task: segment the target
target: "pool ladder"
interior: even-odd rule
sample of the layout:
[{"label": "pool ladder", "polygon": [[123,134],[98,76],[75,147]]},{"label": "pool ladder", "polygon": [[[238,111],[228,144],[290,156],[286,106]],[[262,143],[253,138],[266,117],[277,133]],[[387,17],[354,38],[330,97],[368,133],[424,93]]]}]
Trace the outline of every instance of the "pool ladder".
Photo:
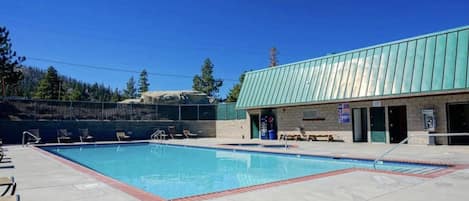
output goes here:
[{"label": "pool ladder", "polygon": [[22,144],[23,148],[26,144],[29,144],[29,142],[26,142],[26,136],[32,137],[35,141],[34,140],[34,144],[38,144],[40,142],[41,138],[35,135],[29,131],[24,131],[22,134]]},{"label": "pool ladder", "polygon": [[469,136],[469,133],[439,133],[435,134],[416,134],[410,135],[399,143],[392,147],[388,149],[381,154],[373,161],[373,168],[376,169],[376,165],[379,164],[383,164],[384,162],[382,159],[396,149],[413,137],[420,136],[432,137],[443,136]]},{"label": "pool ladder", "polygon": [[159,130],[159,129],[155,131],[150,137],[152,140],[156,140],[161,143],[163,143],[163,142],[165,139],[166,135],[164,130]]}]

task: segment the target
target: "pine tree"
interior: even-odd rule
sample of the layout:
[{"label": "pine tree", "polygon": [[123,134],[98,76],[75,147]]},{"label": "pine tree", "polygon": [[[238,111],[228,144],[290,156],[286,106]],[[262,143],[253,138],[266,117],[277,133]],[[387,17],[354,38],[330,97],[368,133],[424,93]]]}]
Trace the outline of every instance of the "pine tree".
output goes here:
[{"label": "pine tree", "polygon": [[146,70],[144,68],[140,74],[138,90],[138,92],[137,96],[141,96],[141,94],[148,91],[149,90],[149,86],[150,84],[148,82],[148,74]]},{"label": "pine tree", "polygon": [[83,91],[81,86],[78,86],[74,88],[73,89],[70,95],[69,96],[69,100],[74,101],[78,101],[82,100],[82,93]]},{"label": "pine tree", "polygon": [[236,102],[239,96],[242,85],[244,81],[246,71],[245,73],[242,73],[239,79],[239,83],[238,83],[235,85],[233,87],[230,91],[227,97],[226,101],[229,102]]},{"label": "pine tree", "polygon": [[11,91],[14,87],[15,90],[18,85],[18,82],[23,79],[23,75],[21,71],[21,62],[25,61],[25,57],[16,56],[16,52],[12,50],[12,44],[9,37],[9,31],[4,27],[0,27],[0,78],[2,94],[3,98],[7,95],[7,91]]},{"label": "pine tree", "polygon": [[132,76],[128,81],[126,85],[126,89],[124,91],[124,97],[130,99],[132,99],[136,97],[136,91],[134,77]]},{"label": "pine tree", "polygon": [[201,70],[201,75],[195,75],[193,79],[193,89],[197,91],[203,92],[212,97],[216,97],[220,87],[223,85],[223,81],[220,79],[215,79],[213,76],[213,70],[214,66],[209,58],[205,59],[205,60]]},{"label": "pine tree", "polygon": [[63,94],[60,84],[60,80],[58,76],[58,74],[55,68],[51,66],[47,69],[47,72],[45,76],[41,79],[35,93],[34,98],[45,99],[51,99],[55,100],[59,99],[60,94],[64,95]]},{"label": "pine tree", "polygon": [[114,102],[118,102],[122,100],[122,98],[120,94],[120,92],[117,87],[114,92],[112,94],[111,101]]}]

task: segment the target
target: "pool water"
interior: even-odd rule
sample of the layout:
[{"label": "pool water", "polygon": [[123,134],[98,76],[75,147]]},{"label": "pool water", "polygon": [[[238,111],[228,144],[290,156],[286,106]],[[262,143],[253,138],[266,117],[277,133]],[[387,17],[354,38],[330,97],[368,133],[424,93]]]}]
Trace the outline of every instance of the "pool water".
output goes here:
[{"label": "pool water", "polygon": [[[154,194],[166,199],[172,199],[215,192],[266,183],[299,177],[355,167],[364,168],[372,168],[372,161],[344,159],[336,159],[324,157],[318,157],[242,151],[189,147],[173,145],[165,145],[153,143],[136,143],[132,144],[83,145],[75,146],[55,146],[41,147],[42,149],[76,162],[100,173],[135,187]],[[387,162],[377,167],[386,170],[424,174],[444,168],[443,166],[437,166],[402,163],[391,163]]]}]

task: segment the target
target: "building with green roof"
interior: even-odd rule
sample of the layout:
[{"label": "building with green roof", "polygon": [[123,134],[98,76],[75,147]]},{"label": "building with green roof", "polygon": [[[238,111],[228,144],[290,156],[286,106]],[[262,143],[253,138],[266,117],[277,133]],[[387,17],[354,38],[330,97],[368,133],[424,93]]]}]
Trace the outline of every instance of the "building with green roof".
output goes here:
[{"label": "building with green roof", "polygon": [[[462,132],[469,132],[469,26],[467,26],[349,51],[250,72],[246,75],[236,107],[240,109],[247,109],[250,119],[252,138],[265,137],[270,133],[275,136],[286,135],[302,139],[332,135],[336,141],[357,142],[397,143],[411,134]],[[409,143],[420,144],[467,144],[469,140],[465,137],[441,137],[434,140],[428,137],[411,137]],[[275,118],[275,123],[268,121]]]}]

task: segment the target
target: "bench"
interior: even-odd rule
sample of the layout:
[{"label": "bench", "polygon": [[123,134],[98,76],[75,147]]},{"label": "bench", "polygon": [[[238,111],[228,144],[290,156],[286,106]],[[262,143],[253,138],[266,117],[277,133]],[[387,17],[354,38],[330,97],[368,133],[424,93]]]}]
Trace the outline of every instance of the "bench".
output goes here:
[{"label": "bench", "polygon": [[325,138],[325,140],[329,141],[329,142],[334,140],[334,138],[332,134],[310,134],[306,135],[309,137],[307,139],[308,141],[311,140],[317,141],[319,137],[320,138]]}]

